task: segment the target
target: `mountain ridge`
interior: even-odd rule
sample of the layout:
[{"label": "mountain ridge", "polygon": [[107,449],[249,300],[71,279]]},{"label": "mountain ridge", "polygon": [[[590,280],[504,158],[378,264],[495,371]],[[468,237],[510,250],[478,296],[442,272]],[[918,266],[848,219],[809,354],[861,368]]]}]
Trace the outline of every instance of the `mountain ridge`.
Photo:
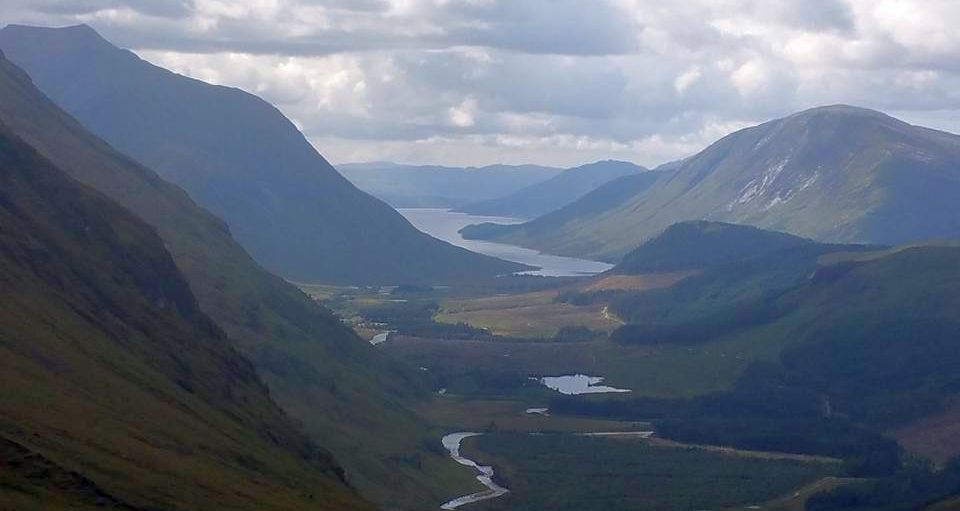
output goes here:
[{"label": "mountain ridge", "polygon": [[[324,452],[312,445],[270,397],[251,364],[237,352],[222,331],[200,309],[195,297],[154,229],[122,207],[67,176],[0,122],[0,281],[2,285],[0,325],[0,384],[5,389],[0,402],[0,479],[0,508],[10,503],[40,508],[65,499],[71,508],[166,509],[223,506],[233,509],[371,509],[346,486],[342,469]],[[314,492],[326,500],[311,503]]]},{"label": "mountain ridge", "polygon": [[236,88],[212,85],[165,70],[109,43],[89,27],[45,28],[10,25],[0,31],[0,45],[9,59],[25,69],[41,90],[98,136],[185,189],[193,199],[228,223],[233,235],[256,260],[269,269],[294,281],[351,284],[437,283],[492,276],[522,270],[524,266],[473,253],[422,233],[386,204],[360,191],[338,173],[277,108],[256,96]]},{"label": "mountain ridge", "polygon": [[410,165],[387,162],[344,163],[337,166],[338,170],[357,186],[398,208],[427,207],[441,207],[446,208],[459,207],[478,200],[492,199],[549,179],[561,173],[562,169],[529,164],[519,165],[509,165],[499,164],[483,166],[458,167],[438,165]]},{"label": "mountain ridge", "polygon": [[[446,498],[442,484],[425,472],[448,461],[439,454],[423,451],[424,425],[409,411],[406,403],[419,399],[427,392],[419,374],[390,362],[328,312],[294,286],[262,269],[232,238],[225,223],[192,201],[187,193],[94,136],[34,87],[30,76],[0,56],[0,121],[71,177],[115,201],[156,229],[180,271],[187,279],[200,307],[251,361],[274,398],[288,414],[301,423],[308,436],[334,453],[346,469],[349,480],[371,499],[382,501],[399,495],[421,500]],[[399,461],[416,454],[422,455],[423,469],[411,469]]]},{"label": "mountain ridge", "polygon": [[455,210],[473,215],[523,218],[535,218],[561,208],[610,181],[628,175],[648,171],[643,167],[629,162],[613,160],[604,160],[567,169],[546,181],[530,185],[512,193],[493,199],[470,203]]},{"label": "mountain ridge", "polygon": [[602,210],[549,223],[542,219],[487,234],[490,240],[518,244],[551,253],[615,261],[643,241],[678,221],[702,219],[757,226],[826,242],[896,245],[921,239],[960,237],[960,214],[951,205],[960,191],[960,136],[905,123],[883,113],[846,105],[834,105],[810,109],[734,132],[691,157],[652,186],[625,201]]}]

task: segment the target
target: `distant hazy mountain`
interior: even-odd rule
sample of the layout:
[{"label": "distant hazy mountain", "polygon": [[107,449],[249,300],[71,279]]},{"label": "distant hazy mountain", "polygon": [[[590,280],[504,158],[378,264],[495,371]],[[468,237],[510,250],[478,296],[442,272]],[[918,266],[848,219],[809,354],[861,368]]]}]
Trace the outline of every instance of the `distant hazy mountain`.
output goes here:
[{"label": "distant hazy mountain", "polygon": [[155,230],[123,208],[71,178],[0,124],[0,340],[0,384],[3,390],[0,407],[0,509],[234,509],[238,510],[371,509],[344,482],[342,472],[326,452],[312,447],[271,398],[252,365],[234,349],[225,335],[200,309],[188,285]]},{"label": "distant hazy mountain", "polygon": [[616,261],[633,247],[674,223],[685,220],[706,219],[758,226],[824,241],[893,244],[914,240],[960,237],[960,208],[955,207],[960,193],[960,136],[915,126],[874,111],[847,106],[832,106],[812,109],[730,134],[689,159],[653,186],[609,208],[548,223],[538,220],[520,226],[486,233],[498,241],[515,243],[553,253]]},{"label": "distant hazy mountain", "polygon": [[547,181],[531,185],[510,194],[493,199],[471,203],[459,208],[458,211],[477,215],[525,218],[535,218],[560,208],[574,201],[604,184],[617,178],[646,171],[644,167],[627,162],[606,160],[568,169]]},{"label": "distant hazy mountain", "polygon": [[[608,182],[564,207],[522,224],[509,225],[489,223],[468,226],[461,230],[463,237],[469,239],[489,239],[506,240],[510,243],[527,246],[537,243],[553,246],[556,253],[591,253],[597,248],[591,236],[577,237],[568,235],[580,228],[591,229],[592,220],[601,216],[607,212],[622,206],[663,178],[667,171],[654,170],[621,177]],[[632,236],[628,231],[619,233],[626,237]],[[640,239],[634,238],[636,244],[640,243]]]},{"label": "distant hazy mountain", "polygon": [[[410,467],[406,460],[416,456],[431,468],[447,461],[445,454],[424,448],[425,429],[408,408],[426,392],[418,371],[409,371],[389,361],[296,287],[262,269],[234,240],[223,222],[193,202],[184,191],[101,141],[43,95],[27,75],[0,55],[0,125],[4,125],[74,179],[100,192],[147,222],[159,234],[198,301],[200,307],[250,360],[269,388],[272,396],[315,442],[332,452],[345,469],[351,483],[376,502],[409,503],[449,499],[449,488],[433,474]],[[81,219],[69,224],[71,236],[82,236],[87,226]],[[78,284],[64,279],[60,286],[67,289]],[[34,255],[45,261],[42,251]],[[12,289],[5,283],[0,290]]]},{"label": "distant hazy mountain", "polygon": [[395,207],[434,207],[451,208],[477,201],[495,198],[512,193],[527,186],[548,180],[561,173],[563,169],[530,165],[494,165],[483,167],[457,167],[402,165],[386,162],[340,164],[338,170],[359,188],[387,202]]},{"label": "distant hazy mountain", "polygon": [[0,31],[0,48],[30,75],[40,89],[102,139],[186,189],[198,203],[224,219],[239,242],[265,267],[292,280],[348,283],[380,283],[437,282],[500,274],[521,269],[519,265],[468,252],[419,232],[392,208],[355,188],[319,155],[292,123],[270,104],[238,89],[211,85],[166,71],[110,44],[87,26],[54,29],[9,26]]}]

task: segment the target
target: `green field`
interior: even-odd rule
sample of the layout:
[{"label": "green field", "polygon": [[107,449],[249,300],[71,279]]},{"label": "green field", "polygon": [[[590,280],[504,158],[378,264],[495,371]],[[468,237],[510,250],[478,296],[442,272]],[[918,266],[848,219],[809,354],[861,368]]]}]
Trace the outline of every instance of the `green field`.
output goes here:
[{"label": "green field", "polygon": [[447,297],[440,302],[441,309],[434,319],[447,323],[466,323],[479,328],[486,328],[496,335],[533,338],[551,338],[563,327],[580,326],[607,333],[622,325],[622,321],[609,311],[605,304],[599,303],[580,306],[555,301],[559,294],[567,292],[631,291],[635,292],[669,287],[697,272],[673,272],[666,273],[639,275],[612,275],[595,278],[569,281],[554,288],[527,292],[501,293],[478,293],[458,294]]},{"label": "green field", "polygon": [[422,405],[418,411],[433,424],[446,431],[462,430],[473,431],[484,431],[490,429],[498,431],[529,432],[559,432],[582,433],[605,431],[648,431],[651,425],[641,422],[607,420],[568,416],[531,414],[526,412],[528,405],[520,401],[471,399],[448,395],[444,395]]},{"label": "green field", "polygon": [[629,510],[688,511],[708,509],[741,509],[777,499],[835,473],[838,469],[837,464],[766,459],[713,452],[692,448],[660,447],[638,440],[592,438],[573,435],[534,435],[511,433],[495,433],[472,438],[464,442],[464,452],[483,463],[495,465],[500,480],[512,491],[501,498],[476,505],[475,510],[540,509],[581,511],[602,510],[608,511]]},{"label": "green field", "polygon": [[[519,343],[422,339],[396,336],[381,347],[384,351],[418,367],[427,367],[434,375],[444,377],[452,391],[454,382],[482,373],[509,374],[520,377],[581,373],[605,377],[608,384],[633,390],[632,395],[659,397],[686,397],[730,388],[742,372],[752,361],[775,359],[782,346],[779,337],[772,336],[759,342],[755,337],[734,337],[694,346],[626,346],[607,341],[575,343],[533,342]],[[465,388],[457,391],[485,395],[503,395],[504,390],[476,389]]]},{"label": "green field", "polygon": [[812,496],[818,493],[835,489],[847,484],[855,483],[863,480],[852,478],[848,478],[832,476],[828,476],[789,493],[777,499],[764,503],[761,507],[767,511],[806,511],[806,502]]},{"label": "green field", "polygon": [[435,317],[437,321],[451,324],[466,323],[479,328],[485,328],[497,335],[517,337],[548,338],[553,337],[562,327],[582,326],[599,331],[608,332],[623,324],[619,320],[604,313],[604,306],[600,304],[582,307],[561,303],[553,303],[558,291],[541,291],[529,293],[475,298],[446,300],[441,303],[442,309]]}]

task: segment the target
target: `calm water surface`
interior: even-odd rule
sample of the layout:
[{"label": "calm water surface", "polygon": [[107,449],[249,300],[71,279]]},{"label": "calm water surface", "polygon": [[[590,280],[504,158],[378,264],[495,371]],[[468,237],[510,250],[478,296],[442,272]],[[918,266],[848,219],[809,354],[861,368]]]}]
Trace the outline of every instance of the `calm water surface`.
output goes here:
[{"label": "calm water surface", "polygon": [[506,260],[540,267],[541,270],[526,272],[526,274],[558,277],[565,276],[577,276],[598,274],[613,267],[609,264],[595,261],[544,254],[537,251],[517,246],[478,240],[464,240],[458,231],[467,225],[488,222],[503,224],[517,224],[524,220],[513,218],[470,215],[445,209],[429,208],[402,208],[397,210],[418,229],[437,238],[472,251]]},{"label": "calm water surface", "polygon": [[549,388],[566,395],[574,395],[598,393],[615,393],[630,392],[630,389],[621,389],[603,385],[599,385],[604,381],[602,377],[591,376],[580,374],[569,375],[550,377],[543,377],[539,379],[540,383]]}]

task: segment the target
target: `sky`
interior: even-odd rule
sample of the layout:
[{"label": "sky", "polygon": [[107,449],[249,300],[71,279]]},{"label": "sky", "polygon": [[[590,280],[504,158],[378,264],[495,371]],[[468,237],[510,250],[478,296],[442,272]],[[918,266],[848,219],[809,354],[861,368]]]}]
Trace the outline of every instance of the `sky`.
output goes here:
[{"label": "sky", "polygon": [[960,133],[960,0],[205,0],[1,0],[0,22],[56,26],[86,23],[117,44],[158,65],[209,82],[238,87],[266,98],[292,119],[323,155],[333,162],[370,161],[466,165],[535,163],[565,167],[611,157],[650,166],[691,155],[732,131],[813,106],[844,103],[882,110],[909,122]]}]

